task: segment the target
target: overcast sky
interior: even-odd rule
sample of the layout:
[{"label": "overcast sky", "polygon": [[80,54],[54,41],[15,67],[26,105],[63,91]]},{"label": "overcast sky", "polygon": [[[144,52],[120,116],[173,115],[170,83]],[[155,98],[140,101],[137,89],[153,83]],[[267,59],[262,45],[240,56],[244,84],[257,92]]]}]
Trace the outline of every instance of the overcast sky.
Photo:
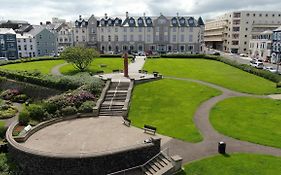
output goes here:
[{"label": "overcast sky", "polygon": [[26,20],[33,24],[37,24],[41,21],[50,21],[52,17],[56,17],[63,18],[69,21],[77,19],[80,14],[84,16],[89,16],[93,14],[96,16],[103,16],[105,12],[110,16],[116,16],[124,15],[127,10],[130,15],[141,15],[145,12],[147,16],[152,15],[159,15],[161,12],[165,15],[176,15],[177,11],[181,15],[185,15],[202,16],[205,20],[219,15],[232,10],[261,10],[280,11],[281,4],[281,0],[117,0],[66,0],[68,1],[60,0],[0,0],[0,20],[14,19],[19,20]]}]

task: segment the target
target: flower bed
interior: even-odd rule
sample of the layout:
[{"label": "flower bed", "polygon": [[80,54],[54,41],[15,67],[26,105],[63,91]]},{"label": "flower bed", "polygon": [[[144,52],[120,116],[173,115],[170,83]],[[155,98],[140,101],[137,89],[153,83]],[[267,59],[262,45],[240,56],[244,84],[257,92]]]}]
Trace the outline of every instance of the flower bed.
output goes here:
[{"label": "flower bed", "polygon": [[0,100],[0,119],[6,119],[14,117],[18,111],[16,107],[11,104],[11,103]]}]

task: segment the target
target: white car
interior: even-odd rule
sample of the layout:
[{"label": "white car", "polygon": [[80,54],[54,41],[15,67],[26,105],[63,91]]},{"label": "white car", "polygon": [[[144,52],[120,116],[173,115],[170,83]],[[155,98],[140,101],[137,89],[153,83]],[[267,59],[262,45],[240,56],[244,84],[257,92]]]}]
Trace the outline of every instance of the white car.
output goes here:
[{"label": "white car", "polygon": [[269,71],[273,73],[277,73],[277,70],[272,67],[264,67],[264,71],[265,70]]},{"label": "white car", "polygon": [[240,54],[241,57],[248,57],[247,54],[241,53],[243,54]]},{"label": "white car", "polygon": [[8,61],[8,58],[4,57],[0,57],[0,61]]},{"label": "white car", "polygon": [[250,65],[258,69],[263,69],[264,68],[264,64],[261,62],[256,62],[252,63],[251,61]]}]

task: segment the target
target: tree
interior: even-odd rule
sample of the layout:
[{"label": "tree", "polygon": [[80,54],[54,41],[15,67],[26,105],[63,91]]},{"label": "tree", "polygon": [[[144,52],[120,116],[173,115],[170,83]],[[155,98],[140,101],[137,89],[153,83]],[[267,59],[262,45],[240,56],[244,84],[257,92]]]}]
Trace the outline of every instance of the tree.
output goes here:
[{"label": "tree", "polygon": [[91,63],[95,57],[99,57],[99,53],[95,50],[90,48],[87,48],[80,46],[76,47],[70,47],[65,50],[61,55],[61,58],[65,60],[69,63],[72,63],[76,69],[80,70],[81,72],[86,70],[86,69]]}]

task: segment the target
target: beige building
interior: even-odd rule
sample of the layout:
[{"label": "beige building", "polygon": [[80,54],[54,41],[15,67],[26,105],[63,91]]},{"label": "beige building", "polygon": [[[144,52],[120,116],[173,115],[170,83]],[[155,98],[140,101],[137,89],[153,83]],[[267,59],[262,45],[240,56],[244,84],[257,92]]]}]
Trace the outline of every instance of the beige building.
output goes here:
[{"label": "beige building", "polygon": [[221,50],[226,52],[239,53],[249,53],[249,42],[252,36],[258,35],[262,32],[268,30],[272,30],[280,26],[281,22],[281,12],[263,11],[234,11],[236,12],[227,13],[221,16],[220,16],[213,20],[206,21],[205,28],[205,36],[204,34],[205,45],[210,48]]},{"label": "beige building", "polygon": [[84,44],[93,46],[102,52],[113,52],[118,53],[123,51],[136,52],[144,51],[147,52],[161,52],[159,53],[174,52],[199,53],[203,51],[204,37],[204,23],[201,17],[197,19],[191,16],[179,16],[178,14],[174,16],[165,16],[161,14],[158,16],[146,16],[145,14],[142,16],[130,16],[128,12],[126,12],[125,16],[119,16],[117,17],[105,15],[104,17],[96,17],[93,15],[87,20],[81,18],[81,16],[75,21],[74,38],[75,44]]}]

